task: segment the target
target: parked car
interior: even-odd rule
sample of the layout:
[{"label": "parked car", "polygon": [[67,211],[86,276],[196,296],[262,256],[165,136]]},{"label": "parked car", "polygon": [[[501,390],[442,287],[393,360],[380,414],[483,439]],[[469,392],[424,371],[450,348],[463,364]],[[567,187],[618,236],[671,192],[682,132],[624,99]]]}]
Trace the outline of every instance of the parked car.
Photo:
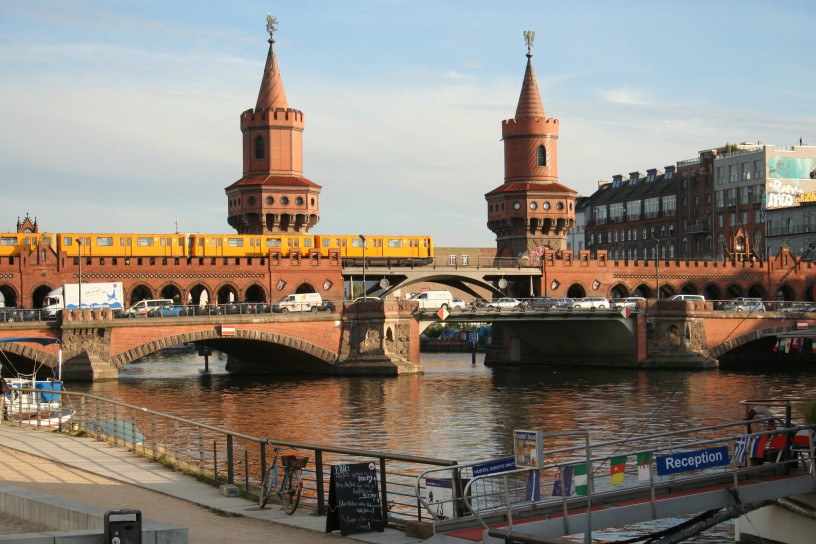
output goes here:
[{"label": "parked car", "polygon": [[521,301],[514,298],[504,297],[495,300],[487,304],[486,308],[501,309],[521,309],[526,305]]},{"label": "parked car", "polygon": [[685,294],[678,294],[674,295],[667,300],[672,301],[684,301],[701,302],[705,302],[705,298],[703,295]]},{"label": "parked car", "polygon": [[450,303],[450,309],[453,310],[461,310],[465,309],[468,305],[463,299],[459,298],[453,298]]},{"label": "parked car", "polygon": [[532,309],[545,310],[550,308],[554,306],[554,298],[547,296],[537,297],[529,301],[529,307]]},{"label": "parked car", "polygon": [[565,298],[552,298],[552,304],[551,308],[556,309],[571,309],[576,301],[572,298],[565,297]]},{"label": "parked car", "polygon": [[572,307],[574,309],[609,309],[610,305],[609,300],[604,297],[584,297],[575,301]]},{"label": "parked car", "polygon": [[186,306],[180,306],[168,305],[150,309],[147,313],[147,317],[172,317],[187,316],[187,310]]},{"label": "parked car", "polygon": [[612,307],[616,309],[621,309],[626,308],[633,309],[637,309],[638,305],[641,301],[645,303],[646,299],[642,297],[632,296],[634,297],[627,297],[615,302]]},{"label": "parked car", "polygon": [[335,307],[334,303],[328,300],[323,300],[321,305],[319,306],[315,306],[317,312],[318,311],[331,312],[332,314],[335,310]]},{"label": "parked car", "polygon": [[765,311],[765,306],[761,298],[743,297],[738,297],[723,306],[723,310],[728,311]]},{"label": "parked car", "polygon": [[33,309],[26,309],[11,307],[0,308],[0,322],[11,322],[32,321],[36,321],[40,320],[40,311]]}]

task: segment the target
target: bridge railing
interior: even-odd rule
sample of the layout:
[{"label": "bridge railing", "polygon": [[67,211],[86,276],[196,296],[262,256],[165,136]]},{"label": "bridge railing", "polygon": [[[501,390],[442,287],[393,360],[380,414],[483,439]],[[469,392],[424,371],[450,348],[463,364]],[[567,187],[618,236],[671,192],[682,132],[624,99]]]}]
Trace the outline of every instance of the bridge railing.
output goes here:
[{"label": "bridge railing", "polygon": [[[647,500],[655,513],[657,497],[672,491],[718,485],[732,486],[737,490],[746,480],[769,474],[785,474],[796,471],[808,474],[815,486],[813,437],[816,424],[776,426],[780,418],[773,417],[742,420],[722,424],[598,443],[592,443],[587,432],[543,436],[543,441],[558,444],[573,442],[576,435],[582,438],[577,444],[545,450],[538,459],[546,460],[540,466],[516,467],[514,457],[428,469],[416,479],[415,493],[425,512],[439,530],[450,530],[477,522],[485,528],[494,523],[509,523],[512,529],[514,519],[550,514],[563,515],[564,523],[569,524],[569,515],[584,512],[589,508],[633,500]],[[571,534],[566,526],[564,534]]]},{"label": "bridge railing", "polygon": [[[526,269],[541,270],[541,262],[531,262],[521,259],[509,257],[475,256],[464,259],[458,255],[454,260],[449,257],[435,257],[431,259],[425,259],[407,260],[403,258],[379,258],[375,260],[367,260],[366,268],[376,269],[381,268],[389,269],[393,268],[430,269],[457,269],[468,270],[491,269],[510,269],[517,270]],[[347,258],[342,261],[342,268],[357,268],[362,269],[362,259]]]},{"label": "bridge railing", "polygon": [[[230,484],[238,487],[246,498],[257,498],[264,474],[272,460],[272,447],[280,447],[284,452],[308,456],[310,461],[304,471],[304,487],[300,504],[315,509],[319,515],[327,512],[331,465],[336,464],[367,462],[376,463],[383,518],[389,524],[396,526],[417,520],[419,509],[413,491],[415,476],[430,467],[454,465],[456,461],[315,444],[264,438],[226,429],[210,423],[185,418],[90,394],[66,391],[48,391],[60,398],[62,405],[74,411],[72,418],[59,430],[79,436],[107,442],[180,471],[191,474],[213,485]],[[19,422],[2,421],[3,424],[23,425]]]}]

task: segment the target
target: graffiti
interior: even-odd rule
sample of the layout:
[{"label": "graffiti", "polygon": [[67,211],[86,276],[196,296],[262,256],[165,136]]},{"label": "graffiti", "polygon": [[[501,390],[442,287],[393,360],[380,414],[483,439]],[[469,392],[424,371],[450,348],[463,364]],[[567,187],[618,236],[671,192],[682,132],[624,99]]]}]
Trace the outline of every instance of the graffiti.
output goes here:
[{"label": "graffiti", "polygon": [[783,183],[780,179],[775,179],[767,183],[766,204],[767,209],[790,207],[797,205],[797,198],[804,192],[798,185],[791,183]]},{"label": "graffiti", "polygon": [[545,246],[539,246],[528,254],[528,262],[532,263],[534,262],[538,262],[545,253]]},{"label": "graffiti", "polygon": [[794,199],[797,206],[803,203],[811,203],[816,202],[816,192],[811,192],[799,195]]}]

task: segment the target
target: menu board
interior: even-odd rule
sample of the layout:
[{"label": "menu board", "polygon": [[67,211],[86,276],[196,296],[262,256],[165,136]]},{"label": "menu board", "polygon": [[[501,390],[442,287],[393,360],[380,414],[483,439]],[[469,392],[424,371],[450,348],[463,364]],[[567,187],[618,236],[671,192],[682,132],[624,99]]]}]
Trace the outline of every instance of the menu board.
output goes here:
[{"label": "menu board", "polygon": [[349,534],[375,531],[384,532],[383,514],[380,501],[375,462],[367,463],[341,464],[331,466],[328,511],[326,526],[326,533],[339,529],[343,537]]}]

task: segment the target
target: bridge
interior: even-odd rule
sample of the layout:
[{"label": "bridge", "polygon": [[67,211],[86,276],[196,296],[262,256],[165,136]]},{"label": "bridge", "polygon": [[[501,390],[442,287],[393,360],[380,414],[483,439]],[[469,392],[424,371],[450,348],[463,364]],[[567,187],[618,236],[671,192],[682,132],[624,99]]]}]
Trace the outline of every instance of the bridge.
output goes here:
[{"label": "bridge", "polygon": [[[730,312],[714,310],[712,303],[647,301],[634,311],[608,310],[551,310],[470,308],[450,313],[417,310],[415,301],[346,302],[335,312],[280,313],[115,319],[109,310],[65,312],[62,320],[0,324],[0,337],[43,336],[61,339],[63,380],[86,380],[117,379],[119,370],[129,363],[172,345],[193,343],[222,351],[229,356],[227,370],[234,372],[258,372],[336,374],[375,374],[396,375],[421,372],[418,334],[431,322],[492,323],[492,340],[486,351],[485,364],[494,367],[524,365],[570,364],[646,368],[716,368],[722,360],[739,359],[742,364],[776,359],[788,361],[811,358],[812,346],[801,353],[773,353],[778,336],[792,334],[816,321],[814,313],[766,312]],[[59,366],[57,347],[9,343],[4,350],[18,368],[32,368],[36,362],[57,370]]]}]

